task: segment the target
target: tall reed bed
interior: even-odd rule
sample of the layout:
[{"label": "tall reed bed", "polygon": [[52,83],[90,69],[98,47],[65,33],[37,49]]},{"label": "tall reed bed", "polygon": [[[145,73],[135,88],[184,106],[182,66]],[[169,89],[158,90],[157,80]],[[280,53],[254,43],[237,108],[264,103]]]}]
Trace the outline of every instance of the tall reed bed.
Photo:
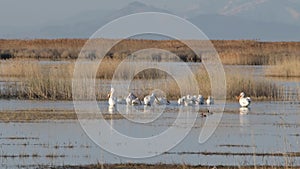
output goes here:
[{"label": "tall reed bed", "polygon": [[3,77],[23,77],[25,74],[27,68],[36,65],[25,61],[17,60],[1,60],[0,63],[0,76]]},{"label": "tall reed bed", "polygon": [[[73,64],[51,65],[41,65],[38,61],[18,60],[13,61],[4,61],[0,62],[0,71],[1,77],[5,77],[9,78],[14,77],[17,81],[15,85],[7,86],[3,86],[1,90],[2,96],[7,97],[14,97],[30,99],[37,99],[60,100],[72,99],[71,91],[72,92],[71,84],[71,80],[73,69]],[[10,90],[14,90],[14,92],[6,93]]]},{"label": "tall reed bed", "polygon": [[[288,97],[282,97],[281,94],[283,93],[284,89],[278,86],[274,83],[270,81],[266,80],[257,80],[250,76],[246,77],[241,74],[231,74],[226,76],[226,100],[235,100],[238,95],[243,91],[244,92],[255,100],[276,100],[285,99]],[[164,95],[171,100],[175,100],[179,98],[181,94],[180,92],[180,88],[175,80],[171,78],[168,74],[164,80],[157,81],[159,80],[149,79],[145,80],[144,83],[137,83],[131,86],[133,91],[137,89],[142,89],[136,91],[140,97],[142,97],[149,94],[157,89],[164,91]],[[209,77],[206,71],[201,70],[201,71],[196,72],[196,78],[198,85],[199,93],[205,97],[212,95],[211,82]],[[186,86],[187,89],[191,88],[190,82],[183,82]]]},{"label": "tall reed bed", "polygon": [[26,98],[33,99],[39,99],[60,100],[68,100],[72,98],[72,81],[71,81],[73,65],[70,64],[51,67],[45,70],[42,66],[36,63],[32,63],[32,65],[24,72],[25,74],[21,81],[22,81],[23,85],[23,90],[21,96]]},{"label": "tall reed bed", "polygon": [[279,94],[282,89],[274,83],[270,81],[266,80],[257,80],[251,77],[245,77],[240,74],[236,74],[238,75],[230,75],[226,77],[227,91],[227,98],[230,99],[235,99],[235,96],[238,96],[242,91],[244,92],[252,98],[258,100],[276,100],[280,98],[280,94]]},{"label": "tall reed bed", "polygon": [[[1,76],[18,77],[20,85],[16,85],[18,86],[14,95],[16,97],[30,99],[65,100],[72,100],[72,82],[74,67],[74,63],[72,62],[65,64],[47,65],[43,65],[36,61],[10,61],[8,62],[1,62]],[[165,94],[169,99],[176,100],[180,95],[180,90],[178,85],[172,77],[164,72],[154,69],[148,69],[136,74],[131,84],[131,89],[141,97],[145,96],[155,89],[158,89],[165,92]],[[243,91],[255,99],[278,99],[281,89],[273,83],[268,81],[259,81],[250,77],[245,77],[241,74],[235,75],[227,75],[226,79],[227,87],[227,99],[233,99],[242,91]],[[109,91],[110,82],[118,65],[121,61],[117,60],[105,60],[100,66],[96,74],[97,80],[101,84],[106,84],[104,85],[96,86],[95,89],[97,99],[106,99],[107,94]],[[199,87],[200,93],[206,97],[211,94],[211,86],[210,79],[206,71],[200,70],[196,73],[196,77]],[[83,96],[87,95],[93,90],[86,88],[82,88]],[[3,86],[1,89],[2,93],[6,93],[2,91],[12,90],[12,88]],[[191,83],[187,81],[183,82],[188,88]],[[127,73],[121,71],[120,75],[125,77]],[[13,94],[8,93],[6,97],[12,97]],[[83,87],[89,85],[84,85],[85,81],[81,81]],[[87,77],[87,75],[83,75],[83,77]],[[97,66],[95,63],[93,66]]]},{"label": "tall reed bed", "polygon": [[280,77],[300,77],[300,68],[299,70],[300,64],[300,57],[291,57],[293,58],[282,60],[284,61],[278,61],[274,64],[276,65],[269,66],[266,70],[266,74],[267,76]]}]

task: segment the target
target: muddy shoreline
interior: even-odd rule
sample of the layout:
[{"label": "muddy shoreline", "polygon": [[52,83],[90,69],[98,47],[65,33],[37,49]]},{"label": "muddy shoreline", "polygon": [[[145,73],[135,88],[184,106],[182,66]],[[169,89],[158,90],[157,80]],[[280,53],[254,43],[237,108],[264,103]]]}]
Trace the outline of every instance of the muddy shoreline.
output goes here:
[{"label": "muddy shoreline", "polygon": [[106,114],[86,113],[81,115],[77,115],[74,111],[60,110],[61,111],[45,110],[20,110],[16,111],[1,111],[0,114],[0,122],[4,123],[11,122],[38,122],[56,120],[70,120],[87,119],[103,119],[107,120],[112,119],[123,119],[124,117],[120,114],[112,114],[104,113]]},{"label": "muddy shoreline", "polygon": [[[64,120],[73,120],[86,119],[90,119],[94,120],[96,119],[113,120],[111,119],[118,120],[123,119],[127,117],[131,118],[140,116],[136,114],[128,115],[123,115],[119,113],[112,113],[114,114],[106,113],[86,113],[78,114],[77,115],[75,111],[65,110],[54,111],[52,110],[18,110],[16,111],[0,111],[0,123],[17,122],[21,122],[25,123],[32,122],[37,122],[50,121],[57,120],[55,121]],[[200,116],[207,113],[205,110],[202,110],[198,112]],[[142,115],[143,117],[146,115]]]},{"label": "muddy shoreline", "polygon": [[193,166],[182,164],[133,164],[96,164],[96,165],[76,166],[69,166],[49,167],[43,167],[46,169],[287,169],[285,168],[294,169],[299,168],[300,166],[221,166],[203,166],[201,165],[197,166]]}]

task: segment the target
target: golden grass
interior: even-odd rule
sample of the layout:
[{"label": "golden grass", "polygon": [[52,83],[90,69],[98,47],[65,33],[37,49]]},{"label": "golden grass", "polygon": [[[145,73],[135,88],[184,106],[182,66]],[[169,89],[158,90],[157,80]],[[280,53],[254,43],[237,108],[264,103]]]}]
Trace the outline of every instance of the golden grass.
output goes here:
[{"label": "golden grass", "polygon": [[[71,61],[68,63],[62,64],[44,65],[40,64],[38,60],[13,59],[15,60],[4,60],[0,61],[0,76],[5,77],[14,77],[19,78],[30,77],[31,75],[35,78],[41,78],[42,75],[53,75],[59,77],[72,77],[74,69],[75,62]],[[117,59],[103,59],[96,73],[96,77],[99,79],[112,79],[114,75],[116,69],[121,62],[121,60]],[[143,72],[134,77],[140,79],[157,78],[161,78],[166,76],[166,74],[160,71],[152,69],[149,69]],[[127,72],[131,70],[125,70],[121,76],[126,76]],[[92,70],[95,68],[88,67]],[[95,63],[93,66],[97,66]]]},{"label": "golden grass", "polygon": [[[242,91],[253,98],[255,100],[275,100],[281,98],[280,95],[283,89],[274,84],[273,82],[265,80],[259,80],[255,79],[250,76],[246,77],[242,74],[231,74],[226,76],[226,84],[227,88],[226,93],[226,99],[231,100],[235,99]],[[131,91],[133,91],[141,98],[147,95],[158,89],[164,92],[163,96],[166,96],[169,100],[174,100],[178,99],[181,94],[180,89],[176,81],[169,75],[165,75],[160,79],[146,78],[136,78],[132,83],[130,87]],[[206,97],[211,95],[211,86],[210,79],[206,71],[202,68],[195,74],[198,85],[199,93]],[[191,89],[190,82],[185,81],[186,86],[188,90]],[[139,75],[135,76],[139,77]],[[181,80],[178,81],[182,82]]]},{"label": "golden grass", "polygon": [[31,66],[31,64],[27,64],[27,63],[23,61],[13,60],[3,60],[1,61],[0,62],[0,76],[2,77],[6,76],[9,77],[23,77],[25,74],[27,68]]},{"label": "golden grass", "polygon": [[72,74],[70,71],[72,67],[72,65],[63,66],[55,67],[50,68],[49,71],[42,71],[42,67],[39,65],[33,64],[31,68],[30,66],[25,73],[25,75],[22,82],[23,82],[23,94],[27,97],[31,99],[35,98],[39,99],[60,100],[67,99],[71,99],[72,95],[72,87],[71,89],[72,83],[71,78]]},{"label": "golden grass", "polygon": [[[21,87],[17,89],[14,96],[20,98],[35,99],[58,100],[72,100],[72,82],[74,67],[74,62],[64,64],[46,65],[42,65],[36,61],[20,61],[8,61],[0,62],[1,68],[0,76],[17,77],[21,82]],[[180,90],[175,80],[170,75],[155,69],[148,69],[137,74],[132,82],[131,88],[139,97],[143,97],[155,89],[159,89],[164,92],[168,99],[175,100],[180,96]],[[266,81],[259,81],[250,77],[244,77],[238,74],[239,75],[227,75],[226,79],[227,87],[227,99],[233,99],[242,91],[243,91],[255,99],[278,99],[280,90],[274,83]],[[105,84],[98,87],[96,87],[96,97],[100,100],[105,99],[109,90],[109,83],[112,78],[116,68],[120,62],[120,60],[113,60],[109,59],[102,62],[97,72],[97,79],[100,80],[100,84]],[[205,97],[211,94],[211,87],[210,80],[205,70],[200,70],[196,74],[196,78],[199,85],[200,93]],[[88,96],[93,91],[84,84],[82,84],[82,97]],[[13,93],[6,93],[6,97],[12,97]],[[5,92],[1,91],[2,97],[5,97]],[[184,82],[189,88],[190,82]],[[126,76],[126,72],[125,72],[119,76]],[[3,91],[11,89],[4,88]],[[82,83],[86,83],[83,80]]]},{"label": "golden grass", "polygon": [[300,77],[300,58],[293,58],[289,59],[285,59],[285,60],[281,62],[277,62],[276,64],[267,68],[266,73],[267,76],[280,77]]},{"label": "golden grass", "polygon": [[254,79],[251,77],[245,77],[240,74],[236,74],[238,75],[230,75],[226,77],[227,91],[227,98],[230,99],[234,99],[236,98],[234,97],[239,95],[241,91],[245,92],[248,95],[257,100],[267,100],[265,99],[271,100],[275,100],[279,98],[279,96],[280,88],[273,83],[273,82],[266,80],[258,80]]},{"label": "golden grass", "polygon": [[[14,92],[6,93],[6,95],[12,94],[19,98],[38,99],[58,100],[71,99],[72,97],[72,83],[71,78],[73,74],[74,64],[50,65],[41,65],[38,61],[20,60],[0,61],[0,75],[3,77],[16,77],[22,85],[17,87]],[[2,96],[5,91],[9,89],[3,89]]]}]

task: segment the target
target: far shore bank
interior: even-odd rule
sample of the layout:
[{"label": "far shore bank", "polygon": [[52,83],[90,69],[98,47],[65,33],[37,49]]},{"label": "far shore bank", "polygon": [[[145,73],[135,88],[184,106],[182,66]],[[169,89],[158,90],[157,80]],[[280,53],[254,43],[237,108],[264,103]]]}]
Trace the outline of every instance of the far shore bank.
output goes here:
[{"label": "far shore bank", "polygon": [[[211,43],[218,53],[223,64],[261,65],[274,64],[278,61],[281,61],[287,58],[292,58],[299,55],[300,47],[300,42],[263,42],[252,40],[210,40]],[[0,59],[8,59],[12,58],[23,59],[27,58],[40,59],[62,60],[63,59],[76,59],[84,46],[88,39],[40,39],[24,40],[12,39],[14,40],[6,39],[0,39]],[[129,55],[139,50],[152,48],[161,49],[174,53],[183,61],[190,62],[201,62],[201,56],[197,56],[191,49],[180,41],[176,40],[153,40],[131,39],[126,39],[115,45],[110,51],[105,54],[105,57],[113,59],[124,59]],[[110,44],[116,40],[109,39],[98,39],[104,44]],[[93,53],[89,53],[86,57],[93,59],[99,57],[97,52]],[[165,56],[150,56],[154,59],[163,60]],[[207,54],[206,46],[199,50]],[[192,43],[202,43],[193,39]]]}]

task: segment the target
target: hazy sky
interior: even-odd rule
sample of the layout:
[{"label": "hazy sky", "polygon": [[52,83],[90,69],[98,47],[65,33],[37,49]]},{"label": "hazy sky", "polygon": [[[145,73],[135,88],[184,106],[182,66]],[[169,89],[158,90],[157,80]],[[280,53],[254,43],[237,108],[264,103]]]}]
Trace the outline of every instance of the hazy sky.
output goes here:
[{"label": "hazy sky", "polygon": [[[251,39],[292,40],[300,38],[300,0],[186,0],[88,0],[0,0],[0,38],[86,38],[102,26],[116,18],[133,13],[142,11],[146,8],[150,11],[168,11],[173,14],[177,15],[190,21],[204,31],[213,38],[218,39]],[[128,6],[128,4],[135,1],[140,2],[149,6],[145,6],[138,3]]]},{"label": "hazy sky", "polygon": [[0,0],[0,15],[1,25],[13,26],[20,25],[27,26],[31,26],[37,24],[41,24],[53,20],[57,20],[69,17],[86,10],[103,9],[109,9],[118,8],[127,3],[127,0],[123,0],[120,2],[116,2],[116,0],[103,1],[103,0],[52,0]]},{"label": "hazy sky", "polygon": [[[119,9],[136,0],[0,0],[0,26],[29,26],[40,25],[44,23],[58,20],[62,20],[65,18],[71,17],[82,12],[92,10],[106,10]],[[166,9],[179,10],[184,6],[188,7],[194,3],[198,0],[191,0],[187,2],[186,1],[178,0],[139,0],[141,2],[162,8]]]}]

